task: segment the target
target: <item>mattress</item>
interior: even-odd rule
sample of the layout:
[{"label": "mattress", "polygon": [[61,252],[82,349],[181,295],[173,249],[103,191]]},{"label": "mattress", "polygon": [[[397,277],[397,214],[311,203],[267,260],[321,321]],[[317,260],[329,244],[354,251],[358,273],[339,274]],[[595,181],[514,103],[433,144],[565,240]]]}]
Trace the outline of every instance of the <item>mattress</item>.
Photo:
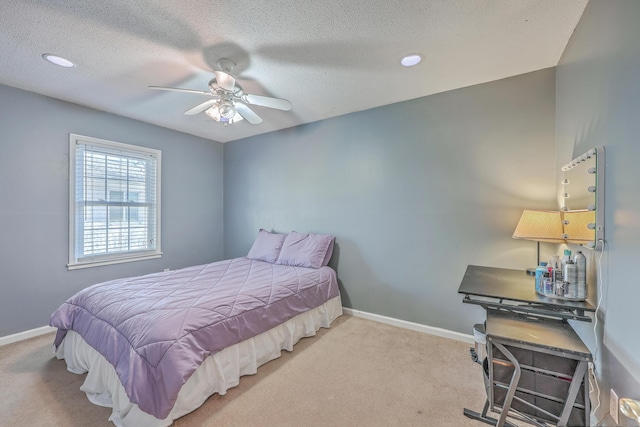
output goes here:
[{"label": "mattress", "polygon": [[208,397],[215,393],[222,395],[229,389],[238,385],[242,375],[255,375],[259,366],[279,357],[282,350],[292,351],[294,346],[301,338],[313,336],[321,327],[328,328],[333,321],[342,314],[341,296],[337,296],[318,307],[301,314],[265,332],[227,348],[207,358],[183,386],[180,391],[174,406],[166,418],[160,419],[142,411],[136,404],[130,402],[113,366],[101,355],[84,341],[80,335],[70,330],[56,350],[56,357],[65,360],[69,371],[78,374],[88,373],[81,388],[93,404],[113,408],[109,420],[119,427],[162,427],[171,425],[174,420],[200,407]]},{"label": "mattress", "polygon": [[318,307],[339,295],[335,273],[330,267],[310,268],[274,264],[243,257],[166,272],[105,282],[82,290],[65,302],[51,317],[51,325],[59,328],[54,345],[59,348],[68,333],[73,331],[112,365],[129,401],[157,419],[165,419],[173,409],[179,392],[205,359],[229,347],[261,334],[307,311]]}]

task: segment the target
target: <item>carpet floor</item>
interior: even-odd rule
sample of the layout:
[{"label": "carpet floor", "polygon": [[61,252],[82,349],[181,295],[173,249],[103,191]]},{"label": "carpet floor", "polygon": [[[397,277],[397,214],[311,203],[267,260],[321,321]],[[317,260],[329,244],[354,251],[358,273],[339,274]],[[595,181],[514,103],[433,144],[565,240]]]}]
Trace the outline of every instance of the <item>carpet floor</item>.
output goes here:
[{"label": "carpet floor", "polygon": [[[203,426],[478,426],[483,424],[463,416],[463,407],[480,411],[485,401],[481,367],[469,359],[469,344],[346,315],[335,320],[330,329],[321,329],[316,336],[302,339],[291,352],[284,351],[281,357],[260,367],[256,375],[242,377],[239,386],[228,391],[225,396],[213,395],[197,410],[175,421],[175,427]],[[113,426],[108,420],[110,409],[92,405],[80,389],[84,376],[66,372],[66,363],[53,357],[53,333],[0,347],[0,426]]]}]

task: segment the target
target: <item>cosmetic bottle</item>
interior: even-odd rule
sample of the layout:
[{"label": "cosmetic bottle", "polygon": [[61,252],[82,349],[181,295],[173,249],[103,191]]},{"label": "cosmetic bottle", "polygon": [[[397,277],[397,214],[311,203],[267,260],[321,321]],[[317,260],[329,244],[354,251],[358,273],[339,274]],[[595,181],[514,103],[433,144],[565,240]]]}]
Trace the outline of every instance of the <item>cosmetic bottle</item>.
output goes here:
[{"label": "cosmetic bottle", "polygon": [[543,289],[542,294],[552,296],[554,293],[554,291],[553,270],[554,269],[550,266],[547,267],[547,272],[545,272],[542,278],[542,287]]},{"label": "cosmetic bottle", "polygon": [[575,263],[570,259],[566,262],[564,271],[565,291],[565,297],[570,298],[577,298],[577,286],[578,276],[577,267]]},{"label": "cosmetic bottle", "polygon": [[544,294],[544,292],[542,284],[542,277],[547,270],[547,262],[540,262],[540,265],[536,268],[535,275],[535,288],[536,292],[540,294]]},{"label": "cosmetic bottle", "polygon": [[586,257],[581,251],[577,251],[576,255],[574,257],[574,262],[576,266],[577,270],[577,298],[582,299],[586,298],[587,289],[586,280]]},{"label": "cosmetic bottle", "polygon": [[565,248],[563,257],[560,260],[560,266],[561,270],[563,273],[563,280],[567,281],[566,280],[565,276],[564,278],[565,266],[567,262],[567,261],[572,259],[571,254],[572,256],[572,253],[570,249],[566,249]]}]

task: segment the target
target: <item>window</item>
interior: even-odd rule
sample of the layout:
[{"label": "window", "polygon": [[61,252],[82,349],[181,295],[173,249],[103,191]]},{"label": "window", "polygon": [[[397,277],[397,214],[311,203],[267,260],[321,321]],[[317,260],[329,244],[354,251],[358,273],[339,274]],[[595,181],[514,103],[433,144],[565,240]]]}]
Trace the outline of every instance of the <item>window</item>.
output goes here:
[{"label": "window", "polygon": [[73,269],[160,257],[160,174],[161,152],[157,150],[77,135],[70,134],[70,212],[69,269]]}]

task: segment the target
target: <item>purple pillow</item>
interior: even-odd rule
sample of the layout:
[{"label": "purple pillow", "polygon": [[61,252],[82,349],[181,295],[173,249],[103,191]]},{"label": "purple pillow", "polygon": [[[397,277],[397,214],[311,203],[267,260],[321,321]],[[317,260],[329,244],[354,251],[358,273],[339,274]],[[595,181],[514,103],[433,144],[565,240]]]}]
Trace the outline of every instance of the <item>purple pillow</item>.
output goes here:
[{"label": "purple pillow", "polygon": [[276,263],[286,265],[316,268],[316,269],[326,265],[331,257],[333,249],[334,236],[315,234],[303,234],[292,231],[286,237]]},{"label": "purple pillow", "polygon": [[273,263],[277,260],[284,242],[286,235],[282,234],[268,232],[264,229],[260,229],[259,233],[248,254],[247,258]]},{"label": "purple pillow", "polygon": [[325,257],[323,261],[322,266],[326,266],[328,265],[333,253],[335,239],[334,236],[331,240],[331,241],[327,250]]}]

